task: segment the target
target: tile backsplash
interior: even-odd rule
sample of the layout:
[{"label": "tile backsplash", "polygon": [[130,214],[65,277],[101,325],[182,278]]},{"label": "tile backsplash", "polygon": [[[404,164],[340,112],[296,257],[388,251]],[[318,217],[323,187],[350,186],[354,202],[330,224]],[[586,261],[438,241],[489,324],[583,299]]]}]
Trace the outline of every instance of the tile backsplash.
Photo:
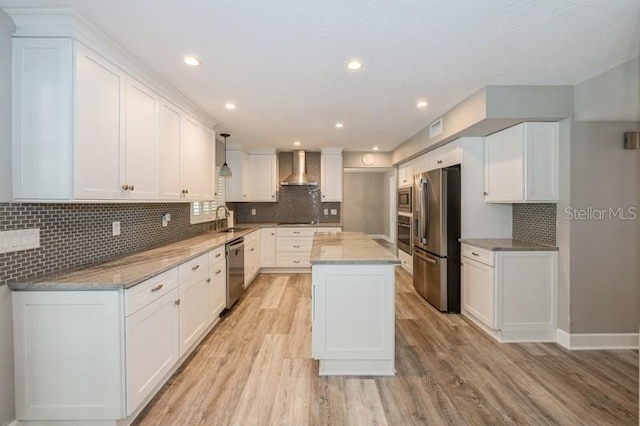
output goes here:
[{"label": "tile backsplash", "polygon": [[[321,186],[279,186],[278,202],[272,203],[228,203],[229,208],[234,210],[236,221],[247,223],[296,222],[302,223],[311,221],[320,222],[341,222],[341,202],[321,202]],[[321,153],[306,151],[306,172],[311,180],[320,182],[320,171]],[[291,152],[280,152],[278,156],[279,175],[278,182],[282,181],[292,173],[292,167],[293,157]],[[337,215],[323,215],[326,208],[330,213],[333,208],[337,211]],[[252,216],[252,209],[256,214]]]},{"label": "tile backsplash", "polygon": [[[0,203],[0,231],[40,228],[40,248],[0,254],[0,285],[15,280],[95,263],[138,251],[155,247],[201,234],[208,230],[209,224],[190,225],[190,203],[130,204],[59,204],[37,203]],[[112,236],[112,221],[121,221],[121,236]],[[171,213],[171,220],[167,227],[162,227],[161,217],[162,213]]]},{"label": "tile backsplash", "polygon": [[513,220],[512,229],[513,239],[546,245],[556,246],[556,204],[548,203],[537,203],[535,204],[513,204],[513,211],[512,216]]}]

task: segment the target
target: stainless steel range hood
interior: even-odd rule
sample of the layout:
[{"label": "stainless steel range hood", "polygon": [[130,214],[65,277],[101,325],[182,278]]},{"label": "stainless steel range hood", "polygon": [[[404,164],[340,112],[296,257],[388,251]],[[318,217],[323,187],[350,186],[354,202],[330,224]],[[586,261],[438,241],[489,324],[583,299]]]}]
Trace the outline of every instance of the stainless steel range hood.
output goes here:
[{"label": "stainless steel range hood", "polygon": [[306,152],[303,150],[293,151],[293,173],[280,183],[282,185],[298,185],[317,186],[318,183],[310,180],[306,173]]}]

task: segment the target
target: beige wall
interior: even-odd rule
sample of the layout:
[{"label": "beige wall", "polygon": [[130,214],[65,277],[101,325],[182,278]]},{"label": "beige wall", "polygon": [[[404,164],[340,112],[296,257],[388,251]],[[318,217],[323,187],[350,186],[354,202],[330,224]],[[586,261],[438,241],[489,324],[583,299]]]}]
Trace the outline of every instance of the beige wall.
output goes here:
[{"label": "beige wall", "polygon": [[[391,152],[343,152],[343,168],[378,168],[393,167],[391,157],[392,156]],[[362,161],[362,156],[366,154],[371,154],[374,158],[374,163],[367,167]]]},{"label": "beige wall", "polygon": [[344,188],[342,210],[342,216],[343,228],[345,232],[362,232],[368,234],[385,234],[385,211],[389,208],[384,204],[385,198],[385,192],[388,192],[388,180],[385,180],[385,173],[371,172],[344,172]]},{"label": "beige wall", "polygon": [[[11,135],[11,34],[14,30],[13,20],[0,9],[0,202],[11,200],[11,153],[10,149]],[[0,285],[0,424],[5,424],[15,418],[14,389],[12,317],[11,293],[6,285]]]},{"label": "beige wall", "polygon": [[575,122],[572,129],[571,160],[571,188],[570,203],[573,208],[584,209],[588,208],[599,209],[636,207],[638,216],[635,220],[623,220],[615,218],[599,220],[570,220],[570,227],[570,293],[571,333],[637,333],[640,322],[640,150],[623,150],[623,133],[627,131],[640,130],[640,122]]}]

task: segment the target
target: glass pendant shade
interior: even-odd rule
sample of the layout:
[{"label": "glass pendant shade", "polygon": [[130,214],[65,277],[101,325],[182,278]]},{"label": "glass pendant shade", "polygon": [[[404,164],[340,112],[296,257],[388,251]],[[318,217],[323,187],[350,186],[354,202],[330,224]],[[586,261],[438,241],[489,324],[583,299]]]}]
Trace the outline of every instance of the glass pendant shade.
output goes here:
[{"label": "glass pendant shade", "polygon": [[222,177],[230,177],[232,176],[232,172],[226,162],[226,139],[231,135],[227,133],[222,133],[221,135],[224,139],[224,160],[225,160],[223,165],[220,169],[218,175]]}]

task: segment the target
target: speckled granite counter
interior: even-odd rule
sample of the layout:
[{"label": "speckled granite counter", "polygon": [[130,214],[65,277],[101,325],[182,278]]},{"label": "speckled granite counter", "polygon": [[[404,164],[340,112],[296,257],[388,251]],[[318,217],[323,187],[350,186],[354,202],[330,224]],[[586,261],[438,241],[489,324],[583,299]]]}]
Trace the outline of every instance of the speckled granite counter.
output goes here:
[{"label": "speckled granite counter", "polygon": [[511,239],[461,239],[461,243],[491,251],[558,251],[558,247],[554,246],[548,246]]},{"label": "speckled granite counter", "polygon": [[311,264],[399,264],[400,260],[368,236],[363,233],[357,232],[343,232],[339,233],[323,232],[319,232],[315,234],[311,254]]}]

